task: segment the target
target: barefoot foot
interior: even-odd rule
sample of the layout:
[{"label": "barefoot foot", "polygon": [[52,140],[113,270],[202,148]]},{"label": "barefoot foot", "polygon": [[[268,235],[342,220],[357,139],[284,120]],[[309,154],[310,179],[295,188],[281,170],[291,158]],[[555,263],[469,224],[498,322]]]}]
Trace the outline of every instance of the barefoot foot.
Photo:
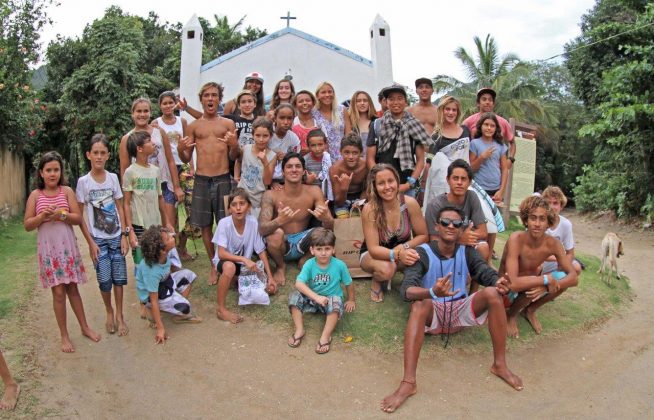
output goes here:
[{"label": "barefoot foot", "polygon": [[87,327],[82,329],[82,334],[86,337],[95,342],[99,342],[101,339],[101,335],[92,330],[91,328],[87,326]]},{"label": "barefoot foot", "polygon": [[508,384],[516,390],[521,391],[524,387],[521,378],[514,374],[505,366],[501,368],[493,365],[490,370],[491,373],[497,376],[502,379]]},{"label": "barefoot foot", "polygon": [[216,268],[212,262],[212,268],[208,279],[207,282],[208,285],[216,285],[218,281],[218,276]]},{"label": "barefoot foot", "polygon": [[128,335],[129,329],[126,323],[121,319],[119,319],[118,322],[118,336],[121,337]]},{"label": "barefoot foot", "polygon": [[508,317],[507,320],[507,336],[511,338],[519,338],[519,331],[516,317]]},{"label": "barefoot foot", "polygon": [[523,316],[528,322],[534,330],[537,335],[539,335],[542,331],[542,326],[541,324],[537,318],[534,310],[530,310],[527,306],[521,313]]},{"label": "barefoot foot", "polygon": [[402,380],[399,386],[395,392],[387,396],[381,401],[380,406],[381,410],[388,413],[392,413],[398,408],[412,395],[416,394],[417,390],[417,386],[415,381]]},{"label": "barefoot foot", "polygon": [[74,346],[69,337],[62,337],[62,348],[61,346],[62,352],[68,353],[72,353],[76,351],[75,350]]},{"label": "barefoot foot", "polygon": [[107,313],[106,316],[105,328],[108,334],[114,334],[116,331],[116,323],[113,311]]},{"label": "barefoot foot", "polygon": [[275,282],[278,286],[284,286],[286,281],[285,274],[285,267],[280,267],[282,268],[277,268],[273,275]]},{"label": "barefoot foot", "polygon": [[226,309],[218,309],[216,313],[218,318],[225,321],[231,322],[232,324],[236,324],[241,322],[245,319],[243,317]]},{"label": "barefoot foot", "polygon": [[8,385],[6,385],[4,393],[0,402],[0,410],[12,410],[15,408],[20,392],[20,386],[16,383]]}]

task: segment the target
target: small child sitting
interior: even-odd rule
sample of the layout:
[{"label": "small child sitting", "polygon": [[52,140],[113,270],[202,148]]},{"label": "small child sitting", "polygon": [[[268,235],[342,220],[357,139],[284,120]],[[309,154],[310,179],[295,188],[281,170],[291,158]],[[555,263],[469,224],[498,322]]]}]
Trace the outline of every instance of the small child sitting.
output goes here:
[{"label": "small child sitting", "polygon": [[136,277],[136,288],[139,299],[147,308],[148,316],[156,329],[155,343],[163,344],[167,338],[161,317],[160,311],[168,312],[174,315],[173,322],[178,323],[198,323],[203,320],[191,313],[191,307],[188,297],[192,288],[192,283],[196,276],[189,270],[176,270],[171,267],[171,260],[168,254],[175,246],[174,234],[159,225],[149,227],[143,234],[141,244],[143,259],[138,265]]},{"label": "small child sitting", "polygon": [[288,341],[290,347],[295,348],[300,345],[305,334],[303,322],[303,313],[326,313],[326,322],[317,346],[315,350],[317,354],[324,354],[329,352],[332,339],[331,335],[339,319],[343,314],[343,293],[341,287],[342,282],[347,288],[348,299],[345,303],[344,308],[347,313],[355,310],[355,302],[354,289],[351,276],[345,263],[334,257],[335,234],[327,229],[320,227],[313,230],[310,235],[310,251],[314,257],[306,262],[298,276],[295,285],[296,289],[289,296],[289,307],[295,327],[295,331]]},{"label": "small child sitting", "polygon": [[326,136],[321,129],[316,129],[309,132],[307,136],[307,142],[310,152],[303,157],[305,162],[306,170],[306,178],[305,183],[320,186],[327,199],[333,199],[329,186],[329,170],[332,165],[332,161],[329,153],[325,151],[327,147],[327,143]]}]

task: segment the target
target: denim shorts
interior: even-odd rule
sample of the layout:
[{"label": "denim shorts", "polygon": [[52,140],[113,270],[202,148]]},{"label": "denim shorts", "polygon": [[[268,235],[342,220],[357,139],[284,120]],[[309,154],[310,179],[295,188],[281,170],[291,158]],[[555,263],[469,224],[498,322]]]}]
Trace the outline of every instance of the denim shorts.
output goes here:
[{"label": "denim shorts", "polygon": [[167,182],[162,182],[161,186],[163,198],[164,198],[165,203],[173,205],[176,204],[177,200],[174,192],[170,191],[167,186]]},{"label": "denim shorts", "polygon": [[343,314],[343,304],[341,296],[326,296],[329,300],[327,305],[323,307],[298,291],[299,290],[294,290],[289,296],[289,310],[293,307],[298,308],[303,313],[317,313],[330,314],[334,312],[338,313],[340,319]]},{"label": "denim shorts", "polygon": [[109,239],[98,238],[94,238],[95,243],[99,248],[98,262],[95,267],[99,287],[102,292],[110,292],[112,289],[112,285],[123,286],[127,284],[127,278],[126,261],[121,252],[121,236]]}]

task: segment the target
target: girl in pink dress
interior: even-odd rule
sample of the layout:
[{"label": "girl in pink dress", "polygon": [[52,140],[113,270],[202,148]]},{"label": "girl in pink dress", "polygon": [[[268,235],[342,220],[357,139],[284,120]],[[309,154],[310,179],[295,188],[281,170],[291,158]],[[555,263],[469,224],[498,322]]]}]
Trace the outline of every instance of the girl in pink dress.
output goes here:
[{"label": "girl in pink dress", "polygon": [[32,191],[27,201],[24,220],[24,227],[28,232],[38,228],[37,248],[39,271],[39,278],[43,287],[52,289],[53,305],[56,319],[60,330],[63,352],[70,353],[75,351],[67,329],[66,318],[66,301],[67,297],[79,323],[83,335],[96,342],[100,341],[101,337],[89,327],[85,315],[82,301],[77,285],[87,282],[85,270],[72,226],[81,224],[82,218],[73,190],[66,186],[62,172],[63,164],[61,156],[56,152],[48,152],[43,155],[38,165],[37,178],[37,189]]}]

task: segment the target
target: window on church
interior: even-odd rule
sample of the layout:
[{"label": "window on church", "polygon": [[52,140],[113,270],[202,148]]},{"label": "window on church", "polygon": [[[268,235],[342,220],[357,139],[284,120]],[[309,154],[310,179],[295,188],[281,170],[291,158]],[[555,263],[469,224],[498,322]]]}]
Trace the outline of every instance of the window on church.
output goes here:
[{"label": "window on church", "polygon": [[371,29],[370,34],[371,38],[373,38],[373,32]]},{"label": "window on church", "polygon": [[380,36],[383,36],[381,37],[385,36],[385,30],[384,28],[380,28],[379,31]]},{"label": "window on church", "polygon": [[187,32],[187,39],[194,39],[195,37],[195,31],[193,30],[191,30]]}]

